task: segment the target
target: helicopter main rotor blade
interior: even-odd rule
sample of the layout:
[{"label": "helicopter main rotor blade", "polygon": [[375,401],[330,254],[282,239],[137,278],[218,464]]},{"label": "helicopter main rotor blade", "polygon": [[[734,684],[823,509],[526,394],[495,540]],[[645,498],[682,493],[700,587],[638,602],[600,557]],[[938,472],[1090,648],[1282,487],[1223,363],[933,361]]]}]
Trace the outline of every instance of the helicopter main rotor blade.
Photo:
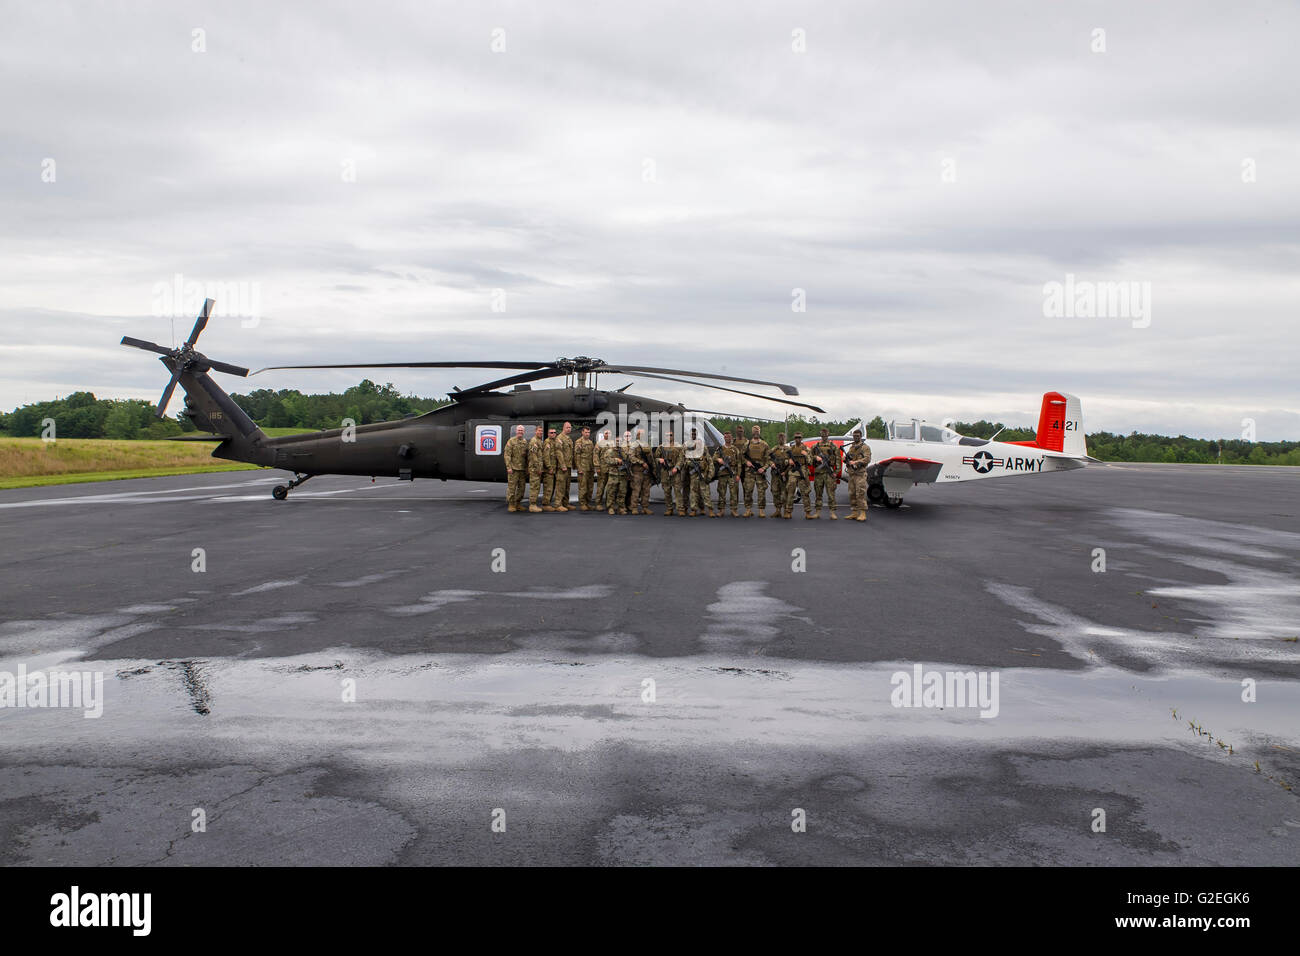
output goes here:
[{"label": "helicopter main rotor blade", "polygon": [[185,344],[192,348],[196,343],[199,336],[207,325],[212,308],[215,304],[214,300],[210,298],[206,298],[201,312],[198,317],[191,333]]},{"label": "helicopter main rotor blade", "polygon": [[182,370],[178,367],[174,372],[167,386],[164,391],[155,411],[156,417],[160,419],[165,416],[166,408],[170,401],[173,394]]},{"label": "helicopter main rotor blade", "polygon": [[[742,383],[771,386],[780,389],[785,395],[799,395],[798,389],[794,386],[787,384],[755,379],[729,376],[720,374],[641,366],[623,365],[619,364],[618,368],[626,372],[635,372],[656,373],[670,375],[681,375],[697,378],[707,378]],[[608,369],[597,369],[597,371],[605,371]]]},{"label": "helicopter main rotor blade", "polygon": [[133,338],[128,336],[124,336],[121,341],[122,345],[133,347],[144,350],[154,352],[161,355],[170,355],[172,350],[165,348],[153,343]]},{"label": "helicopter main rotor blade", "polygon": [[633,373],[630,369],[620,368],[603,368],[601,373],[624,374],[633,374],[637,377],[646,377],[677,382],[694,386],[716,389],[746,396],[797,407],[807,408],[825,415],[825,410],[817,406],[735,389],[703,382],[699,382],[662,375],[643,372]]},{"label": "helicopter main rotor blade", "polygon": [[406,362],[384,363],[354,363],[276,366],[262,368],[250,374],[256,375],[269,370],[381,368],[476,368],[532,370],[552,366],[547,362],[460,362]]},{"label": "helicopter main rotor blade", "polygon": [[209,359],[205,359],[206,363],[211,369],[242,377],[246,377],[250,374],[248,369],[230,364]]},{"label": "helicopter main rotor blade", "polygon": [[706,415],[718,418],[725,418],[740,421],[759,421],[774,424],[784,424],[784,420],[767,419],[750,415],[739,415],[735,413],[691,408],[685,410],[692,413]]},{"label": "helicopter main rotor blade", "polygon": [[505,386],[530,382],[552,377],[559,377],[570,373],[566,370],[550,367],[500,379],[458,391],[457,396],[482,393]]}]

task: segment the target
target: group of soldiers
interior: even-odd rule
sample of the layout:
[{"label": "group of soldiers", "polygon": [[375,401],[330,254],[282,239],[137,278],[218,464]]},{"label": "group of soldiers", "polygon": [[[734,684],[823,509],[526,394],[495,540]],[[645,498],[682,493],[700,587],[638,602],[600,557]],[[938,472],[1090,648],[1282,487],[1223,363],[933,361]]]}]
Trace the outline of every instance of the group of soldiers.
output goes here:
[{"label": "group of soldiers", "polygon": [[[559,430],[537,425],[532,439],[525,438],[522,424],[504,446],[508,485],[508,512],[568,512],[570,508],[571,471],[576,471],[578,484],[577,511],[604,510],[609,514],[649,515],[650,488],[656,481],[662,486],[666,515],[723,517],[727,512],[740,518],[739,504],[743,501],[745,517],[765,518],[769,487],[776,517],[791,519],[797,495],[801,496],[805,519],[819,519],[824,496],[831,520],[837,520],[835,492],[842,463],[847,476],[852,520],[867,521],[867,470],[872,455],[860,429],[853,431],[853,441],[840,449],[823,427],[818,443],[806,446],[799,432],[786,444],[784,432],[772,446],[762,439],[757,425],[747,441],[739,425],[720,447],[710,450],[692,427],[688,441],[678,444],[671,430],[658,448],[647,444],[640,429],[614,440],[608,429],[594,442],[587,426],[575,441],[569,421]],[[710,498],[710,485],[716,482],[716,502]]]}]

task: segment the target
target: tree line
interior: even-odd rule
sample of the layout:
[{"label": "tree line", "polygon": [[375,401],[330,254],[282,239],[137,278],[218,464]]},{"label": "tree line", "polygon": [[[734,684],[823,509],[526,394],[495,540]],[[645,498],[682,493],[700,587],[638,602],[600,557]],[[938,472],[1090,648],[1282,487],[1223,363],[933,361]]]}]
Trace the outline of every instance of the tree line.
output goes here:
[{"label": "tree line", "polygon": [[[283,429],[323,429],[339,427],[344,418],[363,424],[398,419],[448,405],[448,398],[426,398],[403,394],[391,384],[379,385],[367,379],[341,393],[306,394],[294,389],[263,389],[231,396],[261,427]],[[57,438],[166,439],[196,430],[183,414],[161,420],[154,417],[154,405],[150,401],[97,399],[92,392],[75,392],[65,398],[25,405],[0,415],[0,433],[16,437],[42,437],[46,419],[54,419]],[[1137,433],[1125,435],[1102,431],[1086,435],[1090,455],[1105,461],[1300,465],[1300,442],[1252,442],[1241,439],[1202,439]],[[711,418],[713,425],[726,434],[740,424],[748,435],[752,426],[758,423],[763,438],[771,444],[782,431],[790,441],[797,431],[807,438],[816,437],[824,426],[834,435],[844,434],[857,421],[822,420],[817,417],[792,416],[783,422],[761,422],[723,417]],[[1035,429],[982,420],[951,425],[957,432],[972,437],[1017,441],[1034,440]],[[867,439],[886,438],[885,422],[879,415],[866,423]]]}]

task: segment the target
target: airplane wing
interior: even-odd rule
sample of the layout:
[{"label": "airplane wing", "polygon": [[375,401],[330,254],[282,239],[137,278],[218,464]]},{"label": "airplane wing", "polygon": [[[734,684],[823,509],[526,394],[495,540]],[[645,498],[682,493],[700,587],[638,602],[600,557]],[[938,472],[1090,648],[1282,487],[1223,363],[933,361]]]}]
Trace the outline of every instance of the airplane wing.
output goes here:
[{"label": "airplane wing", "polygon": [[905,478],[917,483],[928,483],[936,481],[942,468],[942,463],[934,460],[916,457],[895,456],[870,464],[867,468],[868,475],[873,478],[880,477]]}]

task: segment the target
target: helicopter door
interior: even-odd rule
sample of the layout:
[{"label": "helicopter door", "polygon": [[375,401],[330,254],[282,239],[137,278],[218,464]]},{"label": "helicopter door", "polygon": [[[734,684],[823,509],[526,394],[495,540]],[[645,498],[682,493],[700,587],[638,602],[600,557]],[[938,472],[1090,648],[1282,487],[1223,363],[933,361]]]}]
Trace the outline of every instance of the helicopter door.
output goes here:
[{"label": "helicopter door", "polygon": [[525,427],[524,437],[531,439],[537,425],[545,423],[540,420],[523,421],[519,420],[468,420],[464,426],[465,479],[480,481],[502,481],[507,476],[503,454],[505,443],[514,433],[515,427],[521,424]]}]

